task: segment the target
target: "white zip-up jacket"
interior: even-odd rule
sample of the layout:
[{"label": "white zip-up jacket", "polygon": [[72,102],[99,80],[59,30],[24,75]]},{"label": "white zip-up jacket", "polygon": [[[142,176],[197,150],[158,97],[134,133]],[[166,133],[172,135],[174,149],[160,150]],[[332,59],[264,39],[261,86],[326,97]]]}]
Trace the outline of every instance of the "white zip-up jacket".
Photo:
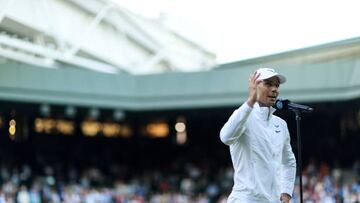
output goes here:
[{"label": "white zip-up jacket", "polygon": [[257,102],[252,109],[246,102],[236,110],[235,110],[220,132],[220,138],[222,142],[229,146],[232,161],[234,169],[234,186],[229,198],[237,199],[240,203],[267,203],[280,202],[280,197],[281,193],[293,194],[296,171],[296,161],[290,143],[290,137],[286,122],[272,113],[276,110],[271,107],[260,107]]}]

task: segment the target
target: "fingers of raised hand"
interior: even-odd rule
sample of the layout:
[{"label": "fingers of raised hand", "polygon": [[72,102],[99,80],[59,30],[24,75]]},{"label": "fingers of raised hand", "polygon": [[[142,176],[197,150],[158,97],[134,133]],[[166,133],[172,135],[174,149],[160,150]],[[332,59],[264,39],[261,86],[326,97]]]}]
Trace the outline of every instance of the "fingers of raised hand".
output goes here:
[{"label": "fingers of raised hand", "polygon": [[252,74],[251,73],[248,81],[249,83],[253,83],[258,84],[262,81],[260,80],[258,80],[258,79],[260,75],[261,74],[256,72]]},{"label": "fingers of raised hand", "polygon": [[260,76],[260,73],[255,72],[254,74],[255,78],[255,82]]}]

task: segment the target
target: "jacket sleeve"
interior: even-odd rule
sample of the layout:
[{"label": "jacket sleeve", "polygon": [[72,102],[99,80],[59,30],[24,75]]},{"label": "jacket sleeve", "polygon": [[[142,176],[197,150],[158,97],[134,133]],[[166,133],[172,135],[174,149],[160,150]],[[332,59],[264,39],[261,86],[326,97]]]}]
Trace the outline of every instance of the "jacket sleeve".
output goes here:
[{"label": "jacket sleeve", "polygon": [[287,135],[286,140],[284,144],[282,155],[282,160],[281,181],[280,179],[281,185],[280,187],[281,193],[286,193],[292,196],[294,188],[296,172],[296,160],[290,144],[290,137],[289,132],[287,126],[286,127]]},{"label": "jacket sleeve", "polygon": [[220,132],[220,138],[223,143],[227,145],[229,145],[233,143],[241,134],[240,132],[244,129],[246,120],[247,120],[252,110],[252,109],[245,101],[245,103],[241,105],[238,109],[236,109],[222,128]]}]

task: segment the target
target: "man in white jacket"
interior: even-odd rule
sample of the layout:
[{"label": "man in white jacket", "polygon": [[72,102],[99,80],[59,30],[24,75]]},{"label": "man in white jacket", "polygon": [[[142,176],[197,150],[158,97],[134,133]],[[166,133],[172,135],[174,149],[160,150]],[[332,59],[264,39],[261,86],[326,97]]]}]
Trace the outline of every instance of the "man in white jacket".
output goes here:
[{"label": "man in white jacket", "polygon": [[269,68],[262,68],[251,74],[248,82],[249,96],[246,102],[236,109],[220,131],[220,138],[222,142],[229,146],[232,161],[234,169],[234,184],[233,189],[228,199],[228,203],[277,203],[282,202],[289,203],[293,192],[296,172],[296,161],[290,143],[290,137],[286,122],[272,113],[276,110],[271,106],[273,106],[279,94],[279,85],[287,81],[285,77],[274,70]]}]

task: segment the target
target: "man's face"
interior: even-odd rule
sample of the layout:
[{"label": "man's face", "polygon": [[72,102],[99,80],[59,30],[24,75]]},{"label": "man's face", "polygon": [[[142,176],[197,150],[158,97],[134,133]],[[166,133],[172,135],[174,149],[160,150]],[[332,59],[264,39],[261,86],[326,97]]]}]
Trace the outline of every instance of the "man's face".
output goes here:
[{"label": "man's face", "polygon": [[278,95],[279,95],[279,88],[280,82],[278,78],[278,77],[275,76],[264,80],[261,82],[260,83],[257,88],[257,100],[260,106],[265,106],[269,107],[274,105]]}]

